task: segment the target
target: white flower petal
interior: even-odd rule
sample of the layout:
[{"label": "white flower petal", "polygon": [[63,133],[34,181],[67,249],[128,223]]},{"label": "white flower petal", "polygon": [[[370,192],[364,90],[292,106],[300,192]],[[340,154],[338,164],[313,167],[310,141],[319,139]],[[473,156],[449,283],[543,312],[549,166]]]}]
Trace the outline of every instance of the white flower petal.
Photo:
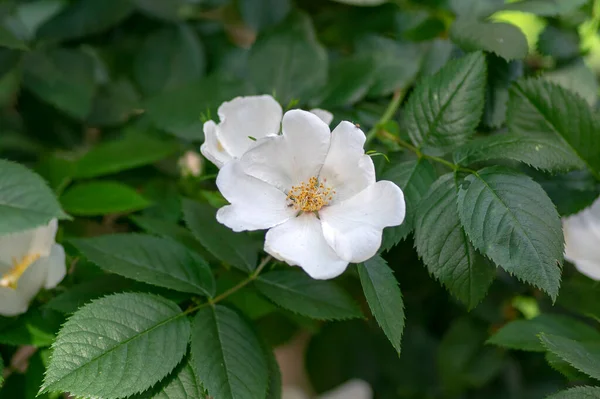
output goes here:
[{"label": "white flower petal", "polygon": [[221,168],[224,164],[232,159],[232,155],[228,152],[220,142],[218,136],[218,126],[212,121],[205,122],[203,127],[205,138],[205,142],[201,145],[200,150],[205,157],[219,168]]},{"label": "white flower petal", "polygon": [[241,159],[244,171],[248,174],[266,182],[286,192],[293,186],[303,182],[307,182],[310,177],[317,176],[325,160],[329,148],[331,135],[328,126],[315,115],[309,112],[300,110],[291,110],[284,115],[282,124],[284,133],[280,136],[265,138],[253,148],[244,154]]},{"label": "white flower petal", "polygon": [[343,201],[353,196],[369,186],[375,183],[375,170],[373,162],[370,156],[364,154],[364,146],[366,137],[362,130],[350,122],[343,121],[332,131],[331,144],[324,164],[320,174],[320,178],[323,182],[326,178],[326,183],[336,191],[333,203]]},{"label": "white flower petal", "polygon": [[13,234],[9,234],[0,236],[0,274],[4,274],[11,269],[13,260],[21,261],[26,255],[38,255],[42,257],[50,255],[51,245],[55,242],[55,237],[58,226],[57,220],[53,219],[46,225]]},{"label": "white flower petal", "polygon": [[[576,265],[581,272],[593,278],[599,279],[593,275],[600,275],[600,198],[589,207],[575,215],[563,218],[563,227],[565,242],[565,258]],[[593,271],[594,267],[595,264],[596,273]]]},{"label": "white flower petal", "polygon": [[26,312],[28,308],[28,303],[29,301],[19,295],[16,290],[9,288],[0,287],[0,315],[8,317],[15,316]]},{"label": "white flower petal", "polygon": [[265,251],[274,257],[293,266],[300,265],[313,279],[329,279],[339,276],[346,269],[348,262],[339,258],[325,240],[320,223],[314,214],[305,213],[295,218],[291,218],[284,223],[269,230],[266,235],[265,244]]},{"label": "white flower petal", "polygon": [[323,228],[323,232],[326,240],[339,256],[346,261],[356,263],[365,261],[375,255],[381,244],[383,227],[400,225],[403,221],[405,216],[405,203],[403,194],[400,188],[392,182],[386,181],[379,181],[351,198],[339,203],[325,207],[319,213]]},{"label": "white flower petal", "polygon": [[44,284],[44,288],[49,289],[55,288],[64,278],[66,274],[66,258],[64,248],[58,244],[54,244],[48,257],[38,260],[38,262],[45,262],[44,266],[47,270],[46,280]]},{"label": "white flower petal", "polygon": [[315,108],[316,109],[311,109],[310,112],[318,116],[322,121],[328,125],[330,125],[333,119],[333,115],[332,113],[328,111],[323,109]]},{"label": "white flower petal", "polygon": [[231,155],[235,158],[241,157],[255,142],[248,136],[258,139],[271,135],[279,134],[282,117],[282,109],[278,102],[272,97],[268,95],[259,95],[261,96],[238,97],[221,105],[218,110],[218,114],[221,122],[218,127],[218,136],[222,144]]},{"label": "white flower petal", "polygon": [[296,212],[292,207],[287,207],[286,194],[274,187],[243,172],[239,161],[235,160],[226,164],[219,172],[216,182],[221,193],[231,204],[220,209],[217,213],[217,220],[235,231],[266,229],[279,224],[294,216]]},{"label": "white flower petal", "polygon": [[373,399],[373,392],[371,386],[367,382],[360,380],[356,379],[348,381],[340,386],[331,391],[325,393],[318,398],[320,399]]}]

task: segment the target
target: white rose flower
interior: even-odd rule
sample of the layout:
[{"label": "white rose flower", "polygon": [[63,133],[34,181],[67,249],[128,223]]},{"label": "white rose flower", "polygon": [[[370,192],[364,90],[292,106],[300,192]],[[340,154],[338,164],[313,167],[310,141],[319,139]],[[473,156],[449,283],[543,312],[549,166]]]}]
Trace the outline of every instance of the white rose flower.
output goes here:
[{"label": "white rose flower", "polygon": [[282,119],[283,134],[262,139],[239,159],[225,164],[218,174],[217,185],[222,194],[231,204],[219,209],[217,216],[218,221],[236,231],[267,229],[264,251],[291,265],[299,265],[314,279],[328,279],[340,275],[350,262],[362,262],[374,256],[380,247],[383,227],[400,225],[404,221],[405,207],[403,193],[397,185],[388,181],[375,182],[375,171],[372,159],[364,153],[365,134],[351,122],[341,122],[331,133],[329,127],[314,114],[299,110],[290,110]]},{"label": "white rose flower", "polygon": [[[283,112],[281,106],[272,96],[266,95],[238,97],[221,105],[218,110],[218,114],[220,121],[218,125],[213,121],[207,121],[203,126],[205,141],[201,146],[201,153],[209,160],[219,168],[232,159],[238,159],[250,148],[255,144],[255,140],[268,136],[276,135],[280,132],[280,128]],[[325,110],[313,108],[312,112],[321,118],[325,123],[330,124],[333,118],[332,114]]]},{"label": "white rose flower", "polygon": [[[361,380],[351,380],[330,391],[329,391],[318,397],[318,399],[372,399],[373,393],[369,384]],[[308,399],[309,397],[305,392],[294,387],[285,387],[282,394],[283,399]]]},{"label": "white rose flower", "polygon": [[565,242],[565,258],[576,266],[580,272],[595,280],[600,280],[600,197],[590,206],[577,214],[563,218],[563,227]]},{"label": "white rose flower", "polygon": [[53,219],[48,225],[17,233],[0,236],[0,315],[7,316],[13,316],[26,312],[30,301],[35,297],[42,287],[49,289],[56,287],[64,277],[66,273],[65,254],[62,246],[55,243],[55,237],[58,225],[57,220]]}]

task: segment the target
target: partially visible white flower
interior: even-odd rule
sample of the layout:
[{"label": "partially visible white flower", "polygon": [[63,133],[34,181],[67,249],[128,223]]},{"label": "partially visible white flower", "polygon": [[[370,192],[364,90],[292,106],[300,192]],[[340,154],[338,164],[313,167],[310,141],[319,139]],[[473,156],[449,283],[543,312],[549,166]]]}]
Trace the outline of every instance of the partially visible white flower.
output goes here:
[{"label": "partially visible white flower", "polygon": [[595,280],[600,280],[600,197],[592,205],[577,214],[563,218],[563,227],[565,242],[565,258],[569,261],[573,263],[580,272]]},{"label": "partially visible white flower", "polygon": [[333,114],[328,111],[323,109],[315,108],[316,109],[311,109],[310,112],[316,115],[324,122],[328,125],[330,125],[333,120]]},{"label": "partially visible white flower", "polygon": [[364,261],[375,255],[380,246],[383,227],[401,225],[405,215],[405,203],[401,188],[389,181],[375,181],[375,171],[372,158],[364,153],[365,133],[351,122],[341,122],[331,133],[328,126],[314,114],[300,110],[290,110],[282,118],[283,135],[262,138],[238,160],[227,163],[218,174],[217,185],[221,193],[231,204],[219,209],[217,216],[218,221],[236,231],[268,229],[265,242],[265,251],[278,259],[301,267],[314,279],[329,279],[340,275],[350,262],[356,263]]},{"label": "partially visible white flower", "polygon": [[65,254],[62,246],[55,243],[55,237],[58,225],[57,220],[53,219],[48,225],[17,233],[0,236],[0,315],[7,316],[13,316],[26,312],[30,301],[35,297],[42,287],[49,289],[56,287],[66,275]]},{"label": "partially visible white flower", "polygon": [[203,167],[203,160],[201,156],[196,152],[191,150],[184,153],[184,155],[180,158],[178,163],[183,177],[189,177],[187,176],[197,177],[201,175]]},{"label": "partially visible white flower", "polygon": [[[364,381],[355,379],[356,380],[351,380],[341,385],[333,390],[320,395],[317,399],[373,399],[373,393],[369,384]],[[284,387],[282,398],[285,399],[309,399],[309,396],[303,391],[298,388],[292,387]]]},{"label": "partially visible white flower", "polygon": [[[281,106],[272,96],[266,95],[237,97],[230,101],[222,103],[217,112],[221,123],[217,124],[213,121],[207,121],[204,125],[205,142],[201,146],[201,153],[219,168],[232,159],[238,159],[261,138],[279,134],[283,112]],[[311,110],[328,125],[332,122],[333,115],[327,111],[320,109]]]}]

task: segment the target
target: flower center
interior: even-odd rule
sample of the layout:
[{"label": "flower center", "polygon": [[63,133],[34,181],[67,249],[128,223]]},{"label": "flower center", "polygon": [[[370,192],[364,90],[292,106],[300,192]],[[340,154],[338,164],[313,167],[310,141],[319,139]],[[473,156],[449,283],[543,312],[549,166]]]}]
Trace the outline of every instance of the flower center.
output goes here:
[{"label": "flower center", "polygon": [[4,274],[0,280],[0,287],[16,289],[17,287],[17,283],[20,278],[30,265],[40,258],[40,254],[32,254],[24,256],[21,260],[19,260],[13,257],[12,262],[13,267],[5,274]]},{"label": "flower center", "polygon": [[307,183],[303,182],[298,185],[292,186],[286,197],[290,202],[289,206],[294,206],[295,210],[306,212],[314,212],[318,211],[323,207],[329,204],[336,192],[330,187],[326,185],[326,180],[324,179],[321,183],[317,177],[311,177]]}]

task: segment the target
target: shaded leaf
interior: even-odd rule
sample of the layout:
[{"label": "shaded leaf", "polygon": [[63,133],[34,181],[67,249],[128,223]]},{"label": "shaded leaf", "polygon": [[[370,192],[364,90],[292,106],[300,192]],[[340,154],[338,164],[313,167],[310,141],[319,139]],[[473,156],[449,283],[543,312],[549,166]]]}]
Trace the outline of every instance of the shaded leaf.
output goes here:
[{"label": "shaded leaf", "polygon": [[276,304],[288,310],[311,318],[327,320],[332,319],[344,319],[361,317],[362,313],[350,296],[332,282],[312,279],[303,272],[294,270],[277,271],[261,274],[255,282],[257,289],[264,295]]},{"label": "shaded leaf", "polygon": [[192,365],[203,385],[211,396],[220,399],[252,399],[266,397],[268,385],[268,363],[266,359],[260,342],[254,332],[236,312],[222,305],[204,307],[196,315],[193,322],[191,342]]},{"label": "shaded leaf", "polygon": [[546,399],[600,399],[600,387],[583,386],[579,386],[565,390],[547,397]]},{"label": "shaded leaf", "polygon": [[540,340],[546,349],[554,353],[577,369],[595,379],[600,379],[600,343],[598,340],[591,342],[581,342],[561,336],[544,333],[540,335]]},{"label": "shaded leaf", "polygon": [[507,60],[522,59],[527,56],[529,47],[525,36],[521,30],[514,25],[506,23],[500,23],[482,22],[476,19],[466,18],[458,18],[453,22],[450,32],[451,39],[459,46],[466,51],[482,50],[493,53]]},{"label": "shaded leaf", "polygon": [[404,306],[402,295],[396,279],[392,271],[388,266],[385,260],[378,256],[376,256],[371,259],[357,266],[364,293],[370,308],[378,323],[392,344],[399,356],[401,352],[401,341],[405,323]]},{"label": "shaded leaf", "polygon": [[134,212],[148,207],[150,203],[133,189],[123,184],[117,182],[103,181],[95,181],[93,182],[81,183],[74,186],[67,190],[60,198],[61,203],[66,210],[74,215],[89,216],[101,215],[113,213]]}]

